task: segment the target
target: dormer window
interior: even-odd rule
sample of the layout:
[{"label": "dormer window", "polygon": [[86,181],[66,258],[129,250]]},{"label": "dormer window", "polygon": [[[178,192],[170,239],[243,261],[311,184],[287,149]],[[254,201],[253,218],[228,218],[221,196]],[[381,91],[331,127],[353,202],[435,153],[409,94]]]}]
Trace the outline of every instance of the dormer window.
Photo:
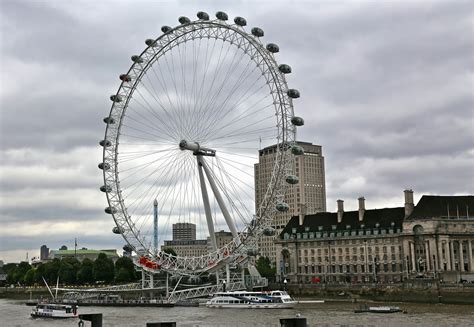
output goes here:
[{"label": "dormer window", "polygon": [[361,224],[360,227],[362,229],[366,228],[365,227],[365,224]]},{"label": "dormer window", "polygon": [[380,226],[379,222],[378,224],[377,222],[375,225],[376,228],[379,228]]},{"label": "dormer window", "polygon": [[346,225],[346,229],[351,229],[351,225]]},{"label": "dormer window", "polygon": [[309,232],[310,228],[309,227],[305,227],[305,232]]},{"label": "dormer window", "polygon": [[322,231],[323,230],[323,226],[318,226],[318,231]]}]

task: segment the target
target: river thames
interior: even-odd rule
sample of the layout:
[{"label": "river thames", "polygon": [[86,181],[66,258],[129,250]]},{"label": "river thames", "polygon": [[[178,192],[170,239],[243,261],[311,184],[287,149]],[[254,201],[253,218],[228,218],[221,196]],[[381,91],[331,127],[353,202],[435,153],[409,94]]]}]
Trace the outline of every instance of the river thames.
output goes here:
[{"label": "river thames", "polygon": [[[112,307],[79,307],[79,313],[103,313],[103,326],[146,326],[146,322],[177,322],[177,326],[189,327],[194,326],[280,326],[279,318],[293,318],[297,314],[307,318],[308,326],[452,326],[474,326],[474,305],[428,304],[398,303],[382,303],[378,305],[396,305],[408,313],[378,314],[368,313],[356,314],[352,311],[357,308],[360,304],[347,302],[328,302],[320,304],[315,303],[307,304],[299,304],[295,309],[259,309],[255,310],[245,309],[211,309],[204,307],[185,307],[163,308],[129,307],[124,308]],[[36,319],[30,318],[31,307],[26,306],[23,301],[4,299],[0,299],[0,326],[37,326],[78,326],[78,319],[60,320]],[[90,326],[90,322],[85,322],[85,326]]]}]

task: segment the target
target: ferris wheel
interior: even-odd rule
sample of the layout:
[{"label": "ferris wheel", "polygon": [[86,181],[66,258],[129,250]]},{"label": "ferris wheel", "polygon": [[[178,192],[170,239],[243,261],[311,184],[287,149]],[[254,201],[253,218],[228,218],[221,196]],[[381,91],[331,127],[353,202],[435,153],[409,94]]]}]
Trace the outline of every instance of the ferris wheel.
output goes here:
[{"label": "ferris wheel", "polygon": [[[298,183],[298,178],[294,174],[294,155],[303,155],[303,149],[296,144],[296,126],[303,126],[303,119],[294,116],[292,101],[300,96],[297,90],[288,88],[284,75],[292,72],[290,66],[277,64],[275,57],[280,48],[272,42],[264,46],[261,39],[264,35],[263,29],[255,27],[246,32],[246,19],[237,16],[231,24],[226,13],[218,12],[212,21],[207,13],[199,12],[195,21],[181,16],[177,27],[162,26],[162,36],[145,40],[147,46],[142,53],[131,57],[132,65],[126,73],[120,75],[121,83],[116,93],[110,97],[112,104],[109,116],[103,119],[106,125],[105,138],[99,143],[103,148],[103,161],[98,165],[103,171],[104,185],[99,189],[106,194],[108,205],[104,212],[111,214],[116,224],[112,232],[122,235],[127,242],[126,249],[137,254],[137,263],[150,271],[165,270],[180,273],[199,273],[218,268],[221,263],[239,260],[248,255],[256,255],[258,239],[263,235],[272,235],[271,220],[276,212],[289,210],[284,198],[285,187]],[[204,254],[180,256],[162,251],[160,247],[164,241],[172,239],[172,226],[177,223],[190,223],[196,225],[196,237],[207,241],[210,249]],[[267,164],[266,183],[256,203],[254,180],[260,150],[272,146],[273,154]],[[232,239],[224,244],[217,244],[214,233],[221,230],[231,231]]]}]

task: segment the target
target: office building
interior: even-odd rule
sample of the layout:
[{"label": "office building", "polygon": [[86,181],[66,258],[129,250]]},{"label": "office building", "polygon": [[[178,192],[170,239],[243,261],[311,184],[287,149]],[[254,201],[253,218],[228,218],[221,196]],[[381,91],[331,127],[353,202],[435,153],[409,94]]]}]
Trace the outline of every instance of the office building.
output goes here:
[{"label": "office building", "polygon": [[172,225],[172,236],[174,241],[183,240],[196,240],[196,225],[191,223],[176,223]]},{"label": "office building", "polygon": [[[301,214],[309,215],[326,211],[325,169],[321,146],[306,142],[297,142],[298,145],[304,149],[304,155],[295,156],[295,172],[299,180],[298,184],[292,186],[288,185],[285,195],[285,201],[289,206],[288,212],[276,212],[272,226],[276,231],[275,236],[263,236],[259,243],[260,255],[270,258],[271,262],[276,263],[276,257],[274,241],[276,237],[283,229],[291,218],[293,216]],[[259,162],[254,166],[255,186],[255,199],[257,205],[262,201],[272,176],[276,152],[277,145],[273,145],[265,148],[259,151]]]},{"label": "office building", "polygon": [[49,254],[49,249],[46,245],[42,245],[40,249],[40,259],[41,261],[46,260],[48,260]]}]

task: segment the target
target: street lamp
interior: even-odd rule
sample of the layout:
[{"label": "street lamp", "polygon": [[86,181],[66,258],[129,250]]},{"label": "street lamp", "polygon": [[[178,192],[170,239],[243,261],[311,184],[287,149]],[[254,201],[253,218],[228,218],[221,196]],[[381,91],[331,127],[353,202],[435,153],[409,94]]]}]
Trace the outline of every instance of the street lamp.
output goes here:
[{"label": "street lamp", "polygon": [[286,291],[287,283],[287,279],[285,278],[283,282],[284,286],[284,290]]},{"label": "street lamp", "polygon": [[223,292],[226,292],[226,280],[223,280]]}]

